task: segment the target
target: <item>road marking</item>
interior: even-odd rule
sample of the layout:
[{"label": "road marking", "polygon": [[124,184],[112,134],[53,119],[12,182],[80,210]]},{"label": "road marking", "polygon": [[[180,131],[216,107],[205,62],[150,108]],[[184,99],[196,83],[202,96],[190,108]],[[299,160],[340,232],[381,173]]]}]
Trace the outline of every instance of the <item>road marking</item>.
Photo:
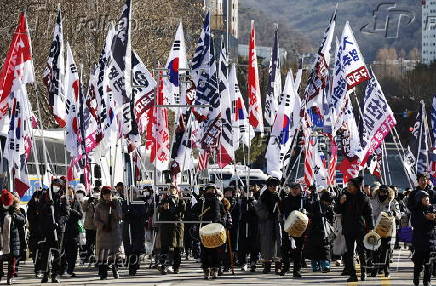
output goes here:
[{"label": "road marking", "polygon": [[393,285],[391,283],[390,277],[386,277],[382,276],[380,278],[381,282],[381,286],[389,286]]}]

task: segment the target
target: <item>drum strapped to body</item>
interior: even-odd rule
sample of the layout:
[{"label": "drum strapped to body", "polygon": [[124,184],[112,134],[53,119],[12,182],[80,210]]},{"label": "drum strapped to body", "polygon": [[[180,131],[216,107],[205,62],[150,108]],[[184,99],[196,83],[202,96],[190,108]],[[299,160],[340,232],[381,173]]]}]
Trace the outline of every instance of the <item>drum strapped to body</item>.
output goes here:
[{"label": "drum strapped to body", "polygon": [[392,237],[393,229],[395,221],[395,216],[391,215],[386,212],[381,212],[377,220],[377,224],[375,230],[380,236],[382,238]]},{"label": "drum strapped to body", "polygon": [[290,213],[284,224],[284,230],[292,237],[301,237],[306,230],[307,228],[309,219],[308,219],[307,215],[299,211],[295,210]]},{"label": "drum strapped to body", "polygon": [[226,242],[227,238],[226,231],[223,225],[222,225],[218,223],[212,223],[201,227],[201,228],[199,232],[201,241],[202,243],[205,248],[216,248],[221,246]]}]

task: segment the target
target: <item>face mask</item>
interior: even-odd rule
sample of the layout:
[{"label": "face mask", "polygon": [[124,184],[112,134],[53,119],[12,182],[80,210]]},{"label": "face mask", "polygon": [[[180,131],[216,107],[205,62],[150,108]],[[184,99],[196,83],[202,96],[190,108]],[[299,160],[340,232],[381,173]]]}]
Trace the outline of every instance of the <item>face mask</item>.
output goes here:
[{"label": "face mask", "polygon": [[93,195],[93,197],[98,199],[100,197],[100,193],[93,193],[92,197]]},{"label": "face mask", "polygon": [[9,206],[3,205],[3,207],[6,211],[7,210],[11,207]]},{"label": "face mask", "polygon": [[144,196],[146,197],[150,196],[150,192],[144,192]]},{"label": "face mask", "polygon": [[54,186],[53,188],[53,192],[56,193],[58,193],[60,191],[60,187],[58,186]]}]

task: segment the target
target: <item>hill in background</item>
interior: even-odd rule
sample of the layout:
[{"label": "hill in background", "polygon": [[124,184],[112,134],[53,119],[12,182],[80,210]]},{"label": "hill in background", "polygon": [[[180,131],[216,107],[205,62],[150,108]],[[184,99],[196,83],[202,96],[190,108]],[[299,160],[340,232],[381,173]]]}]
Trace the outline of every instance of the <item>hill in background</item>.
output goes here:
[{"label": "hill in background", "polygon": [[[339,2],[336,34],[339,38],[345,22],[349,21],[365,57],[369,61],[375,60],[378,49],[387,48],[396,48],[398,55],[407,55],[412,49],[421,47],[421,1],[415,0],[344,0]],[[283,47],[287,47],[287,42],[294,42],[295,47],[300,45],[304,48],[312,46],[312,52],[317,50],[330,17],[335,8],[337,0],[276,0],[272,1],[258,0],[240,0],[240,16],[243,20],[248,16],[259,14],[273,22],[284,23],[280,36]],[[245,38],[249,31],[241,20],[240,31],[241,39]],[[272,39],[272,28],[266,35]],[[384,29],[388,18],[388,29]],[[303,44],[296,42],[301,40]],[[302,40],[300,35],[304,35]]]}]

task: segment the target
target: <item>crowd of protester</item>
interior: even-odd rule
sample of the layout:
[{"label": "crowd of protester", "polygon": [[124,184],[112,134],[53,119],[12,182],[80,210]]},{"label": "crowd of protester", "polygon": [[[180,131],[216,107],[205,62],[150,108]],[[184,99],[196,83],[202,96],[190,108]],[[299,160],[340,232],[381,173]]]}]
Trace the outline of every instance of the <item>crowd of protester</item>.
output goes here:
[{"label": "crowd of protester", "polygon": [[[35,191],[25,207],[17,194],[3,189],[0,199],[0,280],[6,276],[6,284],[12,284],[24,261],[32,261],[35,276],[41,279],[41,283],[59,283],[62,277],[77,277],[77,265],[94,269],[102,281],[107,278],[110,271],[114,279],[119,278],[119,267],[126,267],[129,276],[136,276],[142,265],[144,271],[158,271],[162,274],[179,274],[183,260],[201,265],[206,281],[236,270],[276,274],[281,276],[290,275],[296,280],[309,271],[326,273],[332,271],[332,266],[340,267],[342,276],[348,276],[347,282],[363,281],[379,274],[389,277],[393,250],[403,247],[413,252],[413,283],[418,286],[421,274],[423,285],[430,285],[431,276],[436,273],[432,264],[432,251],[436,248],[435,211],[436,196],[427,174],[418,174],[416,188],[399,191],[397,187],[378,184],[364,185],[363,178],[357,177],[349,181],[344,189],[336,188],[319,189],[314,186],[307,188],[296,182],[283,182],[271,176],[263,186],[252,185],[248,191],[236,182],[225,188],[211,184],[200,188],[198,193],[172,186],[165,189],[157,189],[150,186],[138,187],[126,187],[120,182],[114,187],[106,186],[93,188],[87,192],[82,184],[68,186],[63,178],[54,180],[49,188]],[[205,247],[200,238],[200,229],[211,223],[219,223],[225,228],[227,242],[216,247]],[[296,210],[309,218],[304,233],[295,237],[285,229],[286,222]],[[389,232],[377,237],[381,214],[386,214],[392,221]],[[372,247],[367,247],[371,234],[377,238]],[[360,272],[354,267],[357,260],[360,266]]]}]

